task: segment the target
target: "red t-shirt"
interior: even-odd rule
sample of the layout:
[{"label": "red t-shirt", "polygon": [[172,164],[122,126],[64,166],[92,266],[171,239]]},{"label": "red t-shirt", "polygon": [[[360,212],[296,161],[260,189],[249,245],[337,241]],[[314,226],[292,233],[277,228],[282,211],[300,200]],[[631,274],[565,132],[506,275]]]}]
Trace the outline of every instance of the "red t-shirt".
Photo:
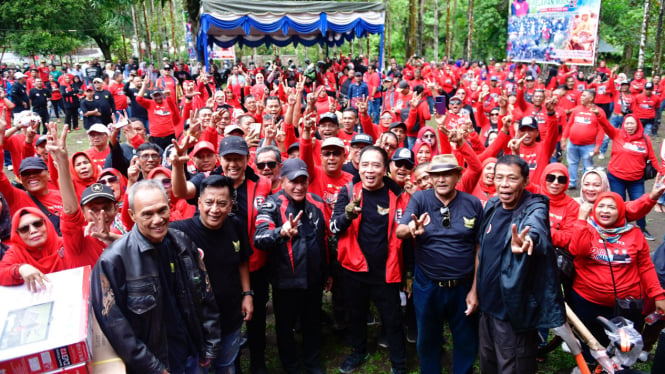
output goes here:
[{"label": "red t-shirt", "polygon": [[99,153],[96,148],[92,147],[84,151],[91,159],[93,164],[99,168],[99,170],[104,169],[104,165],[107,157],[110,152],[110,147],[107,146],[105,150]]},{"label": "red t-shirt", "polygon": [[568,123],[565,129],[562,138],[570,140],[572,144],[579,145],[584,145],[597,144],[599,147],[604,137],[604,132],[599,123],[600,120],[607,120],[603,111],[599,112],[601,118],[598,117],[587,108],[581,105],[579,105],[573,109],[569,116]]},{"label": "red t-shirt", "polygon": [[164,100],[159,104],[152,100],[137,96],[137,102],[147,110],[150,127],[150,132],[152,136],[159,137],[164,137],[175,134],[175,123],[174,118],[177,114],[177,110],[171,100]]},{"label": "red t-shirt", "polygon": [[124,86],[120,83],[112,82],[109,86],[109,91],[112,95],[116,106],[116,110],[121,111],[127,109],[128,105],[127,98],[123,90]]}]

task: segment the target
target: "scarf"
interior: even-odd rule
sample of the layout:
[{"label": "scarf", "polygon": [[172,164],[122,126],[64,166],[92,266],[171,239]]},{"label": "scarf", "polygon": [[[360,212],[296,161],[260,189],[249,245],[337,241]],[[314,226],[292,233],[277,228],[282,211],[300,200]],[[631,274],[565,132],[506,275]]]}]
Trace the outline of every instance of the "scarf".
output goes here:
[{"label": "scarf", "polygon": [[541,189],[543,194],[547,196],[550,200],[550,206],[557,207],[563,206],[567,204],[567,196],[566,192],[569,183],[563,188],[562,192],[556,195],[552,195],[547,189],[546,184],[546,175],[555,172],[559,172],[569,178],[569,173],[566,166],[560,163],[551,163],[546,166],[542,174],[541,181]]},{"label": "scarf", "polygon": [[18,210],[14,215],[12,219],[12,227],[18,228],[21,217],[26,214],[32,214],[42,218],[47,228],[47,240],[44,246],[39,248],[28,247],[21,238],[16,229],[11,232],[11,246],[9,250],[15,252],[17,259],[17,263],[25,263],[33,266],[45,274],[65,269],[63,260],[64,252],[63,241],[57,234],[53,225],[46,215],[37,208],[27,207]]},{"label": "scarf", "polygon": [[[594,204],[589,221],[592,226],[594,227],[601,237],[611,243],[615,243],[620,239],[621,235],[631,230],[634,226],[626,222],[625,213],[625,203],[621,197],[617,193],[611,192],[603,192],[598,197],[598,198]],[[616,202],[618,213],[618,217],[615,223],[610,227],[606,227],[596,222],[596,212],[598,204],[604,199],[609,198]]]}]

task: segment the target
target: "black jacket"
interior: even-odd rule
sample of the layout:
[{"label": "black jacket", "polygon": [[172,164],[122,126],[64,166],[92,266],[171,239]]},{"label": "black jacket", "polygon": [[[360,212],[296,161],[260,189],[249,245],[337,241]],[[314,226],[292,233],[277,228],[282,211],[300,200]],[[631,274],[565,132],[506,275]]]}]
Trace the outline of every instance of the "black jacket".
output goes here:
[{"label": "black jacket", "polygon": [[[545,196],[524,191],[519,204],[513,213],[511,224],[516,224],[519,233],[527,226],[531,228],[528,234],[534,242],[533,255],[521,254],[513,254],[511,248],[511,230],[507,227],[501,261],[501,294],[506,313],[514,330],[519,332],[537,328],[554,328],[562,325],[566,319],[555,254],[551,238],[549,219],[549,201]],[[480,229],[480,239],[481,251],[487,227],[501,202],[496,197],[487,202],[485,209],[483,223]],[[483,264],[479,263],[478,284],[483,276]]]},{"label": "black jacket", "polygon": [[[294,205],[296,203],[281,190],[275,194],[268,197],[259,210],[256,221],[257,226],[254,240],[254,244],[257,249],[264,250],[269,253],[268,265],[270,270],[273,287],[280,289],[309,289],[313,287],[321,286],[328,277],[329,272],[328,268],[329,262],[326,240],[328,221],[324,215],[324,201],[316,195],[308,193],[304,203],[304,212],[300,221],[308,220],[309,225],[315,232],[316,240],[318,244],[318,252],[314,253],[300,232],[290,240],[280,235],[281,228],[291,213],[295,219],[299,211]],[[299,231],[304,227],[299,224]]]},{"label": "black jacket", "polygon": [[[167,331],[163,324],[166,301],[159,277],[159,262],[155,247],[140,233],[136,224],[131,231],[104,251],[95,266],[91,278],[91,295],[93,310],[102,330],[117,353],[126,364],[128,373],[161,373],[168,365]],[[183,318],[187,323],[187,329],[200,358],[214,358],[220,342],[219,314],[204,265],[193,242],[181,231],[169,229],[168,236],[177,249],[176,268],[176,284],[178,291],[176,297]]]}]

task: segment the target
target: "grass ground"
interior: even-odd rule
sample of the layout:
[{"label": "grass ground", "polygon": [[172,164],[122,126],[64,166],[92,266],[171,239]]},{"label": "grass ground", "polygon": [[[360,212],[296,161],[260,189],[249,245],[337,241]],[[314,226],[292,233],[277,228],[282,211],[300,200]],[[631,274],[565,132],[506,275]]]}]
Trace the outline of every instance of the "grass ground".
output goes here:
[{"label": "grass ground", "polygon": [[[323,365],[329,373],[337,373],[339,366],[351,349],[342,340],[328,325],[324,329],[324,344],[322,354]],[[365,365],[357,371],[361,373],[390,373],[389,351],[376,345],[381,326],[368,326],[368,342],[369,358]],[[539,365],[538,373],[555,373],[559,374],[568,373],[575,367],[575,362],[572,356],[559,348],[549,354],[548,359],[545,363]],[[271,313],[268,317],[266,362],[271,373],[281,373],[281,367],[278,356],[274,328],[274,318]],[[651,212],[647,217],[648,229],[658,239],[650,244],[652,251],[662,242],[665,231],[665,214]],[[89,148],[87,137],[82,129],[69,134],[67,143],[70,154]],[[444,365],[444,373],[450,373],[452,368],[452,338],[447,328],[445,332],[447,342],[443,347],[442,361]],[[411,373],[418,373],[418,359],[415,344],[407,344],[407,357],[408,367]],[[248,351],[244,348],[241,352],[243,371],[248,374]],[[651,363],[639,363],[634,369],[650,372]],[[606,166],[609,158],[609,149],[604,160],[595,159],[596,166]],[[654,139],[654,149],[659,150],[663,140],[662,136]],[[647,182],[646,190],[650,191],[654,180]],[[579,191],[574,191],[572,196],[577,197]],[[475,372],[479,372],[476,362]],[[665,130],[661,130],[662,134]]]}]

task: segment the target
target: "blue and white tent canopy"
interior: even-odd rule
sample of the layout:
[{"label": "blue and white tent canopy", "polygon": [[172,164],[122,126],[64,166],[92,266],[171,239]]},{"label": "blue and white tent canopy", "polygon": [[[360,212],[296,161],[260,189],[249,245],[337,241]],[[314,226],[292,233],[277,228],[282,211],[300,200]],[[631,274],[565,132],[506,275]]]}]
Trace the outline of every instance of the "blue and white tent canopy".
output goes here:
[{"label": "blue and white tent canopy", "polygon": [[262,45],[275,45],[281,47],[291,44],[310,46],[315,44],[340,45],[357,37],[364,37],[370,34],[380,34],[380,63],[383,59],[385,10],[383,3],[339,2],[331,1],[248,1],[244,3],[213,0],[201,0],[200,29],[197,42],[198,48],[208,62],[208,48],[214,44],[225,48],[237,44],[243,46],[256,47]]}]

